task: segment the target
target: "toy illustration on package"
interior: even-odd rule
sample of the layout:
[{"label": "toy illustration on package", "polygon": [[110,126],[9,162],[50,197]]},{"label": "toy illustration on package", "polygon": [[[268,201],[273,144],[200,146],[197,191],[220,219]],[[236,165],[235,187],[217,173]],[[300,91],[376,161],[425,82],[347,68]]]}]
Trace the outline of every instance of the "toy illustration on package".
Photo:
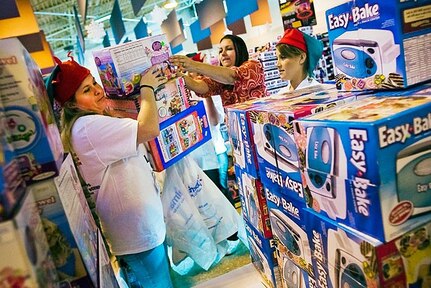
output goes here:
[{"label": "toy illustration on package", "polygon": [[159,65],[162,72],[168,79],[172,79],[174,74],[173,69],[168,60],[172,53],[169,45],[166,39],[165,35],[156,35],[125,43],[93,52],[93,56],[104,88],[109,98],[119,98],[123,99],[134,95],[139,94],[139,86],[142,73],[152,66]]},{"label": "toy illustration on package", "polygon": [[155,92],[156,103],[159,117],[159,122],[162,122],[175,115],[185,110],[190,106],[189,102],[190,94],[190,90],[187,89],[184,78],[182,77],[178,77],[170,80],[164,84],[158,87]]},{"label": "toy illustration on package", "polygon": [[429,1],[424,0],[412,1],[402,1],[352,0],[326,11],[326,17],[331,50],[333,55],[337,89],[343,90],[388,89],[404,88],[427,80],[431,78],[427,68],[430,64],[431,46],[431,17]]}]

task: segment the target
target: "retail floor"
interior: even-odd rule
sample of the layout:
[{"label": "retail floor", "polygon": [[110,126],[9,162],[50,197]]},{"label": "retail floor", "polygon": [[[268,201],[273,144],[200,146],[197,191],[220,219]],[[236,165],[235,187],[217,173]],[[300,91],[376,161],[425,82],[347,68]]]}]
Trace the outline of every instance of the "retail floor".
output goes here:
[{"label": "retail floor", "polygon": [[235,253],[225,257],[216,265],[206,271],[196,265],[185,275],[180,275],[174,272],[173,271],[171,276],[175,288],[222,288],[220,287],[227,288],[262,288],[266,287],[261,282],[261,278],[251,262],[250,254],[246,246],[240,243]]}]

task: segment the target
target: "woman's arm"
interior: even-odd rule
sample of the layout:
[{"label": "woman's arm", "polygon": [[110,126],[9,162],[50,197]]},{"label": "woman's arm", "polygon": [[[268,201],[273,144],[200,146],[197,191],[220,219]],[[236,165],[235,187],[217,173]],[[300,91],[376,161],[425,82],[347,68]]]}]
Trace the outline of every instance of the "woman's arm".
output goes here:
[{"label": "woman's arm", "polygon": [[212,65],[192,60],[186,56],[180,55],[175,55],[170,57],[170,62],[184,71],[196,73],[207,76],[220,83],[230,85],[234,84],[236,75],[235,71],[227,67],[217,66]]},{"label": "woman's arm", "polygon": [[193,78],[190,76],[185,74],[181,76],[184,77],[187,88],[199,94],[204,94],[209,92],[209,88],[206,82],[205,81]]},{"label": "woman's arm", "polygon": [[140,109],[139,113],[137,117],[138,124],[137,143],[143,143],[149,140],[151,140],[158,136],[160,132],[159,125],[159,120],[155,98],[154,89],[160,85],[166,82],[167,80],[157,68],[152,67],[141,77],[140,86],[141,84],[140,94],[141,98]]}]

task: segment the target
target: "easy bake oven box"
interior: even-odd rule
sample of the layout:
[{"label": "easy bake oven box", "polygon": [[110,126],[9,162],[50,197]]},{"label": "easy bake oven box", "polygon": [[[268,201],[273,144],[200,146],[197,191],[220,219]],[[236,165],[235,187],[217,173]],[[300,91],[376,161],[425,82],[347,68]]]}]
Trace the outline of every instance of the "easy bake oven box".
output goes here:
[{"label": "easy bake oven box", "polygon": [[176,115],[161,123],[160,124],[160,135],[156,138],[147,142],[147,147],[151,155],[150,160],[155,171],[162,171],[178,161],[203,144],[211,139],[210,128],[203,101],[198,101],[193,105]]},{"label": "easy bake oven box", "polygon": [[431,160],[431,96],[410,96],[375,97],[371,96],[358,101],[297,120],[294,126],[297,146],[301,158],[303,184],[308,206],[323,215],[383,241],[389,241],[411,229],[431,220],[431,180],[430,176]]},{"label": "easy bake oven box", "polygon": [[165,34],[150,36],[133,41],[93,51],[93,57],[103,86],[108,97],[113,98],[127,98],[139,93],[141,74],[154,65],[158,65],[160,72],[164,74],[168,79],[173,78],[174,73],[173,68],[167,61],[172,54],[170,46]]},{"label": "easy bake oven box", "polygon": [[335,88],[315,92],[311,92],[302,96],[288,99],[281,99],[259,107],[249,112],[249,116],[253,129],[253,135],[257,157],[260,178],[266,188],[274,190],[276,189],[295,200],[302,201],[304,197],[301,176],[299,172],[299,157],[293,133],[293,120],[337,106],[355,100],[357,95],[353,93],[339,93]]},{"label": "easy bake oven box", "polygon": [[6,128],[10,136],[10,140],[16,154],[22,175],[27,184],[56,176],[63,160],[63,147],[53,111],[47,93],[40,70],[27,51],[17,38],[0,39],[0,56],[2,64],[0,74],[0,99],[4,108]]},{"label": "easy bake oven box", "polygon": [[351,230],[308,210],[307,225],[316,280],[326,284],[323,287],[428,287],[428,280],[431,275],[431,222],[424,223],[415,228],[409,230],[393,240],[384,243],[360,233]]},{"label": "easy bake oven box", "polygon": [[428,0],[410,1],[391,0],[387,1],[369,0],[355,0],[340,5],[326,11],[326,20],[336,76],[337,87],[342,90],[387,89],[402,88],[431,79],[431,73],[429,69],[431,62],[431,4]]},{"label": "easy bake oven box", "polygon": [[[300,269],[305,271],[312,276],[314,275],[314,269],[312,265],[312,256],[310,252],[310,245],[306,230],[307,229],[305,219],[306,215],[304,209],[306,207],[304,201],[297,201],[276,190],[270,190],[265,188],[266,199],[268,207],[271,226],[273,237],[276,243],[277,251],[277,257],[281,258],[278,263],[285,262],[285,257],[291,261]],[[282,266],[280,271],[283,275],[285,272]]]},{"label": "easy bake oven box", "polygon": [[226,107],[227,121],[227,125],[229,137],[232,147],[232,152],[234,159],[234,165],[238,166],[243,171],[251,176],[258,178],[258,169],[255,149],[252,129],[248,114],[250,110],[256,109],[256,107],[263,106],[272,101],[278,101],[266,96],[265,98],[255,99],[236,104],[230,105]]},{"label": "easy bake oven box", "polygon": [[269,218],[268,209],[264,188],[260,180],[255,178],[244,172],[237,166],[235,166],[235,172],[241,203],[243,217],[257,230],[266,238],[272,238],[272,232]]},{"label": "easy bake oven box", "polygon": [[265,287],[272,287],[270,288],[282,287],[279,268],[277,260],[275,243],[273,238],[265,238],[256,230],[253,227],[246,219],[244,222],[250,253],[252,263],[260,274],[265,283]]},{"label": "easy bake oven box", "polygon": [[[154,93],[159,120],[160,123],[185,110],[190,106],[189,101],[191,94],[190,90],[186,86],[185,81],[183,77],[175,77],[157,88]],[[133,95],[124,99],[107,99],[107,104],[111,109],[112,114],[119,117],[124,117],[136,119],[140,109],[141,98],[140,94]]]}]

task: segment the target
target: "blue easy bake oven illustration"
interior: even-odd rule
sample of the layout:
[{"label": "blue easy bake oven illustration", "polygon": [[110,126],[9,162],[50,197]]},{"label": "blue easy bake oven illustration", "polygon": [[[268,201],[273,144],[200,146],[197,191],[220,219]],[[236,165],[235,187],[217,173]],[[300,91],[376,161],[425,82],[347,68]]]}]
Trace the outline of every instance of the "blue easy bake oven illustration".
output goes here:
[{"label": "blue easy bake oven illustration", "polygon": [[308,206],[326,217],[334,219],[343,224],[383,241],[388,241],[415,227],[431,220],[431,172],[430,168],[431,146],[431,96],[413,95],[407,96],[372,96],[307,117],[298,119],[295,126],[297,142],[306,138],[307,145],[299,147],[302,166],[304,193]]},{"label": "blue easy bake oven illustration", "polygon": [[321,283],[325,283],[324,287],[342,288],[347,287],[363,288],[370,287],[428,287],[431,263],[431,222],[427,222],[409,230],[393,240],[386,242],[381,242],[375,239],[326,219],[308,209],[306,210],[307,230],[313,257],[313,263],[316,273],[316,277]]},{"label": "blue easy bake oven illustration", "polygon": [[326,20],[330,45],[333,56],[337,89],[344,90],[385,89],[404,88],[431,79],[431,73],[428,68],[431,64],[431,5],[428,0],[406,1],[390,0],[386,1],[370,0],[351,0],[326,11]]},{"label": "blue easy bake oven illustration", "polygon": [[[306,222],[304,219],[304,215],[305,203],[302,201],[295,201],[279,192],[266,189],[268,208],[270,217],[271,227],[277,246],[278,257],[282,258],[286,258],[293,262],[297,267],[305,271],[313,277],[314,273],[312,266],[312,256],[310,252],[310,245],[308,236],[306,232]],[[283,269],[280,273],[284,274]],[[279,261],[280,263],[285,261]]]}]

